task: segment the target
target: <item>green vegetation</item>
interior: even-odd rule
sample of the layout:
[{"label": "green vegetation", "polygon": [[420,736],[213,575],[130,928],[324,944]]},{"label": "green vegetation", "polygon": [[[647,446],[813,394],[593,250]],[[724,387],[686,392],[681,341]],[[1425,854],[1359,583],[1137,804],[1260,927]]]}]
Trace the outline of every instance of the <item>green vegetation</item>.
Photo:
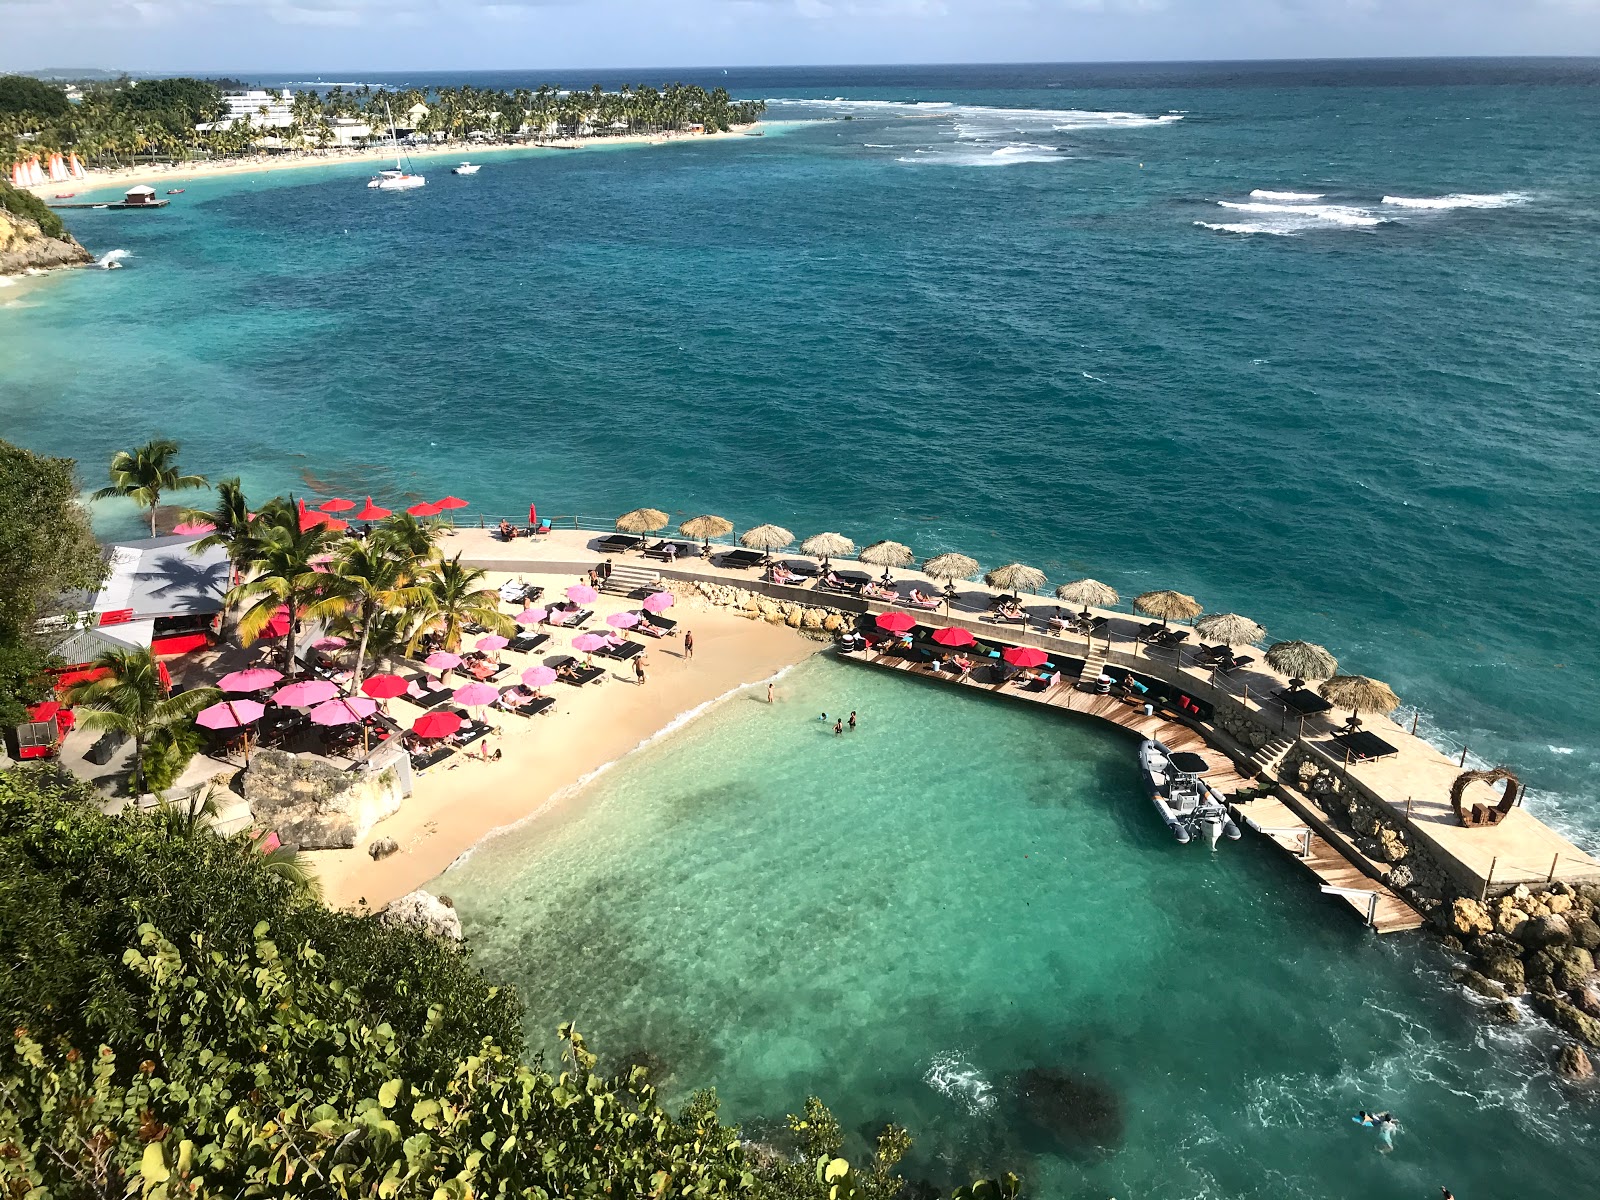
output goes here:
[{"label": "green vegetation", "polygon": [[129,163],[137,159],[171,162],[258,150],[269,135],[276,145],[310,147],[333,143],[335,118],[365,121],[378,141],[387,138],[390,112],[398,125],[433,139],[462,139],[474,136],[503,140],[681,131],[697,125],[713,132],[756,120],[766,108],[763,102],[734,101],[725,90],[673,84],[661,89],[642,85],[608,93],[596,85],[587,90],[564,91],[551,85],[511,91],[465,87],[400,90],[334,87],[325,93],[303,91],[292,95],[288,127],[264,127],[264,108],[223,122],[222,82],[185,78],[85,83],[81,103],[69,104],[60,88],[15,75],[0,80],[18,80],[8,108],[0,88],[0,163],[72,150],[89,166]]},{"label": "green vegetation", "polygon": [[182,475],[177,466],[178,442],[166,439],[157,439],[131,450],[117,452],[112,458],[109,469],[111,484],[94,493],[94,499],[121,497],[133,500],[138,506],[148,510],[151,535],[156,535],[156,515],[163,494],[174,491],[196,489],[207,485],[203,475]]},{"label": "green vegetation", "polygon": [[0,209],[35,222],[46,236],[63,241],[70,240],[70,236],[61,220],[44,201],[30,192],[19,190],[4,180],[0,180]]},{"label": "green vegetation", "polygon": [[15,725],[26,717],[26,706],[48,697],[50,688],[42,673],[49,664],[53,641],[71,630],[49,635],[38,629],[38,619],[54,614],[60,597],[71,590],[95,588],[104,577],[104,564],[83,506],[78,502],[73,460],[43,457],[0,440],[0,727]]},{"label": "green vegetation", "polygon": [[[130,787],[135,796],[171,785],[198,746],[192,734],[194,714],[221,698],[221,693],[212,688],[199,688],[169,696],[154,655],[148,646],[129,649],[107,649],[91,664],[99,677],[72,686],[65,699],[77,708],[78,721],[86,728],[111,730],[133,739],[135,752]],[[152,762],[165,784],[146,780],[146,769]]]},{"label": "green vegetation", "polygon": [[[642,1067],[616,1079],[597,1071],[597,1058],[569,1026],[560,1069],[520,1062],[520,1010],[513,992],[489,984],[472,967],[468,953],[416,931],[325,909],[241,838],[224,839],[171,812],[103,817],[82,785],[34,767],[0,775],[0,1000],[14,1043],[0,1071],[0,1187],[8,1196],[283,1197],[749,1197],[753,1200],[889,1200],[905,1191],[893,1169],[910,1144],[904,1130],[885,1129],[875,1159],[862,1171],[839,1157],[840,1128],[818,1101],[790,1121],[798,1153],[748,1146],[719,1119],[714,1093],[699,1093],[676,1115],[663,1108]],[[1009,1176],[958,1192],[970,1200],[1005,1200],[1018,1192]]]}]

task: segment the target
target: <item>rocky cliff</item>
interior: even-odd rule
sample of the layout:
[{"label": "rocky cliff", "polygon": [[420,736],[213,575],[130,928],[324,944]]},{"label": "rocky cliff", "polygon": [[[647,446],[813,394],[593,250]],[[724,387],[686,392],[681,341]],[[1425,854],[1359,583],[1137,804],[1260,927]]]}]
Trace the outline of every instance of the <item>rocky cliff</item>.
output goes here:
[{"label": "rocky cliff", "polygon": [[67,233],[62,240],[47,235],[35,221],[0,208],[0,275],[16,274],[31,269],[45,269],[84,264],[92,261],[91,254]]}]

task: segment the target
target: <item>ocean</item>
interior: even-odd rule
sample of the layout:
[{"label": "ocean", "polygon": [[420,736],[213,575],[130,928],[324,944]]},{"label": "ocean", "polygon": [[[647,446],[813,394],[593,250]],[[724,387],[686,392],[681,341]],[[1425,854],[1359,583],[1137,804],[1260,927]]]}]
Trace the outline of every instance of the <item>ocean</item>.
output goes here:
[{"label": "ocean", "polygon": [[[243,475],[249,492],[468,498],[487,519],[524,510],[608,516],[642,504],[912,545],[1040,566],[1055,583],[1088,573],[1129,595],[1166,586],[1332,649],[1346,669],[1388,680],[1439,745],[1519,770],[1538,814],[1594,849],[1600,657],[1588,614],[1600,574],[1591,532],[1600,518],[1596,374],[1600,135],[1592,118],[1600,65],[1592,61],[846,69],[343,79],[375,83],[700,82],[771,102],[766,136],[664,146],[486,156],[481,174],[458,179],[435,157],[420,192],[371,194],[360,164],[194,181],[160,213],[74,212],[68,224],[93,251],[127,250],[125,271],[79,273],[0,299],[0,428],[9,440],[81,459],[89,487],[112,451],[158,434],[181,438],[188,469]],[[1304,1195],[1341,1195],[1342,1141],[1299,1161],[1370,1088],[1412,1069],[1411,1035],[1435,1047],[1450,1077],[1408,1076],[1407,1105],[1440,1106],[1420,1177],[1393,1172],[1371,1195],[1508,1191],[1482,1156],[1498,1145],[1546,1165],[1519,1194],[1578,1194],[1572,1145],[1593,1123],[1537,1080],[1536,1055],[1466,1029],[1461,1000],[1438,1001],[1427,950],[1376,947],[1344,934],[1342,913],[1302,907],[1248,844],[1214,868],[1252,875],[1222,909],[1189,911],[1172,895],[1170,966],[1226,978],[1225,1029],[1269,987],[1297,988],[1313,1021],[1353,1023],[1339,1055],[1374,1065],[1342,1091],[1206,1053],[1176,1077],[1219,1082],[1200,1108],[1237,1117],[1251,1078],[1275,1111],[1322,1097],[1275,1146],[1226,1125],[1239,1173],[1163,1185],[1154,1167],[1125,1176],[1145,1196],[1266,1195],[1288,1168]],[[840,1031],[797,1010],[784,1017],[789,1047],[683,1060],[751,1072],[723,1085],[758,1116],[802,1100],[773,1055],[818,1063],[816,1089],[869,1120],[892,1094],[831,1058]],[[1145,1092],[1114,1165],[1213,1135],[1171,1118],[1177,1096]],[[1096,845],[1099,877],[1183,878],[1195,865],[1131,834]],[[1092,1059],[1102,1025],[1045,1025],[998,1048],[983,1070],[1020,1071],[1025,1038],[1067,1039]],[[1200,994],[1179,993],[1192,1014],[1119,1053],[1224,1036]],[[1126,803],[1123,779],[1082,772],[1060,780],[1061,803]],[[777,812],[827,796],[829,778],[806,773],[761,793]],[[1338,943],[1322,971],[1286,982],[1268,965],[1306,952],[1306,940]],[[715,1040],[749,1019],[725,994],[703,1009],[682,1007]],[[975,1047],[1006,1019],[1000,980],[968,1008]],[[1462,1138],[1508,1071],[1537,1095],[1489,1105],[1504,1123]],[[1138,1028],[1123,992],[1083,994],[1105,1027]],[[744,948],[807,911],[783,907],[729,933]],[[526,848],[562,879],[600,868],[533,840]],[[877,701],[907,724],[933,701],[914,690]],[[711,829],[741,813],[737,791],[702,797]],[[616,1029],[650,1010],[607,983]],[[538,941],[545,911],[518,906],[519,946]],[[498,892],[486,876],[468,924],[487,927]],[[1025,738],[1026,717],[988,713],[995,737]],[[957,738],[947,751],[969,769],[992,745]],[[1088,732],[1061,730],[1062,756],[1094,755]],[[584,995],[576,963],[541,996]],[[1250,1034],[1280,1050],[1303,1043],[1270,1025]],[[1209,921],[1238,922],[1239,943],[1219,947]],[[731,905],[709,897],[695,920],[730,920]],[[103,531],[131,531],[131,514],[107,507]],[[876,1005],[899,983],[863,981]],[[908,1048],[897,1079],[926,1070]],[[1303,1070],[1338,1076],[1325,1056]]]}]

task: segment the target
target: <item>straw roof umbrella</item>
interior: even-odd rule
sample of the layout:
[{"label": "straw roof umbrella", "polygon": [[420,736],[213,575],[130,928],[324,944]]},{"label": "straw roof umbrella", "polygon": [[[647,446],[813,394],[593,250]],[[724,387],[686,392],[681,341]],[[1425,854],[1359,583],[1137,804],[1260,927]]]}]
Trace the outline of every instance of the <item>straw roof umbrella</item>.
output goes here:
[{"label": "straw roof umbrella", "polygon": [[1259,641],[1265,636],[1265,629],[1253,620],[1233,613],[1204,615],[1195,622],[1195,628],[1202,638],[1218,642],[1230,647],[1246,645]]},{"label": "straw roof umbrella", "polygon": [[825,571],[829,566],[831,557],[846,557],[854,552],[856,546],[851,539],[834,532],[824,532],[813,535],[802,542],[800,549],[803,554],[821,559]]},{"label": "straw roof umbrella", "polygon": [[1046,581],[1046,575],[1036,568],[1018,563],[1013,563],[992,570],[985,575],[985,581],[989,586],[1003,591],[1028,592],[1036,592],[1043,587]]},{"label": "straw roof umbrella", "polygon": [[928,559],[923,565],[922,572],[935,581],[944,583],[944,598],[947,609],[955,594],[955,581],[975,579],[981,571],[981,565],[975,560],[961,553],[950,552]]},{"label": "straw roof umbrella", "polygon": [[689,537],[702,539],[708,550],[710,538],[724,536],[733,530],[733,524],[725,518],[709,514],[692,517],[679,525],[679,532]]},{"label": "straw roof umbrella", "polygon": [[740,534],[739,541],[743,546],[768,552],[788,546],[793,542],[794,536],[788,529],[771,524],[764,524]]},{"label": "straw roof umbrella", "polygon": [[1362,675],[1335,675],[1320,686],[1319,691],[1323,698],[1340,707],[1347,707],[1358,713],[1362,711],[1390,712],[1399,707],[1400,700],[1392,689],[1383,682]]},{"label": "straw roof umbrella", "polygon": [[1301,687],[1309,680],[1330,678],[1336,674],[1338,666],[1336,658],[1322,646],[1302,641],[1289,641],[1272,644],[1266,652],[1265,659],[1271,667],[1288,675],[1292,686]]},{"label": "straw roof umbrella", "polygon": [[908,546],[891,540],[883,540],[865,547],[858,556],[861,562],[871,565],[884,567],[884,579],[890,579],[890,568],[903,567],[914,561],[914,554]]},{"label": "straw roof umbrella", "polygon": [[1082,604],[1086,611],[1090,606],[1107,607],[1117,604],[1120,598],[1117,592],[1109,586],[1091,578],[1083,578],[1059,586],[1056,590],[1056,597],[1069,603]]},{"label": "straw roof umbrella", "polygon": [[1191,619],[1199,615],[1204,609],[1192,596],[1171,590],[1157,590],[1144,593],[1134,599],[1134,608],[1144,614],[1161,618],[1164,626],[1169,619]]},{"label": "straw roof umbrella", "polygon": [[640,534],[652,532],[665,528],[670,519],[667,513],[653,508],[641,508],[629,512],[616,519],[615,526],[618,532],[633,534]]}]

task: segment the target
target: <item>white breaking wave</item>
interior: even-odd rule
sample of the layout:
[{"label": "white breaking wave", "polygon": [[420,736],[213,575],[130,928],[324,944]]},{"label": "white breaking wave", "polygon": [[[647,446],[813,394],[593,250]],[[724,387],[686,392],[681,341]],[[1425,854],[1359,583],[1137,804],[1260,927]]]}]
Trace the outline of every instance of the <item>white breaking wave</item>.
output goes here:
[{"label": "white breaking wave", "polygon": [[1509,207],[1525,203],[1530,199],[1526,194],[1513,192],[1493,194],[1452,194],[1437,198],[1389,196],[1382,197],[1382,204],[1396,207],[1418,209],[1445,210],[1469,208],[1486,209]]},{"label": "white breaking wave", "polygon": [[1306,193],[1284,192],[1261,189],[1251,191],[1250,196],[1255,199],[1297,202],[1317,201],[1324,197],[1325,193]]},{"label": "white breaking wave", "polygon": [[1195,226],[1215,231],[1238,234],[1267,234],[1286,237],[1295,231],[1286,227],[1275,227],[1262,224],[1240,223],[1214,223],[1195,220]]},{"label": "white breaking wave", "polygon": [[1237,202],[1219,201],[1221,207],[1243,212],[1267,215],[1283,215],[1293,219],[1311,218],[1342,225],[1369,226],[1381,224],[1384,219],[1374,215],[1369,210],[1353,206],[1302,204],[1290,205],[1259,202]]},{"label": "white breaking wave", "polygon": [[935,1056],[923,1080],[937,1092],[962,1104],[971,1116],[978,1116],[992,1108],[996,1100],[992,1085],[973,1067],[958,1054],[945,1053]]},{"label": "white breaking wave", "polygon": [[1005,108],[938,101],[899,102],[895,101],[847,99],[841,97],[830,100],[775,98],[767,100],[769,106],[776,105],[897,114],[923,117],[952,116],[967,120],[982,121],[1000,120],[1052,129],[1130,128],[1169,125],[1185,119],[1182,113],[1154,115],[1133,112],[1062,109]]},{"label": "white breaking wave", "polygon": [[108,270],[119,268],[123,265],[124,260],[132,256],[128,250],[119,248],[107,252],[94,262],[97,267]]}]

